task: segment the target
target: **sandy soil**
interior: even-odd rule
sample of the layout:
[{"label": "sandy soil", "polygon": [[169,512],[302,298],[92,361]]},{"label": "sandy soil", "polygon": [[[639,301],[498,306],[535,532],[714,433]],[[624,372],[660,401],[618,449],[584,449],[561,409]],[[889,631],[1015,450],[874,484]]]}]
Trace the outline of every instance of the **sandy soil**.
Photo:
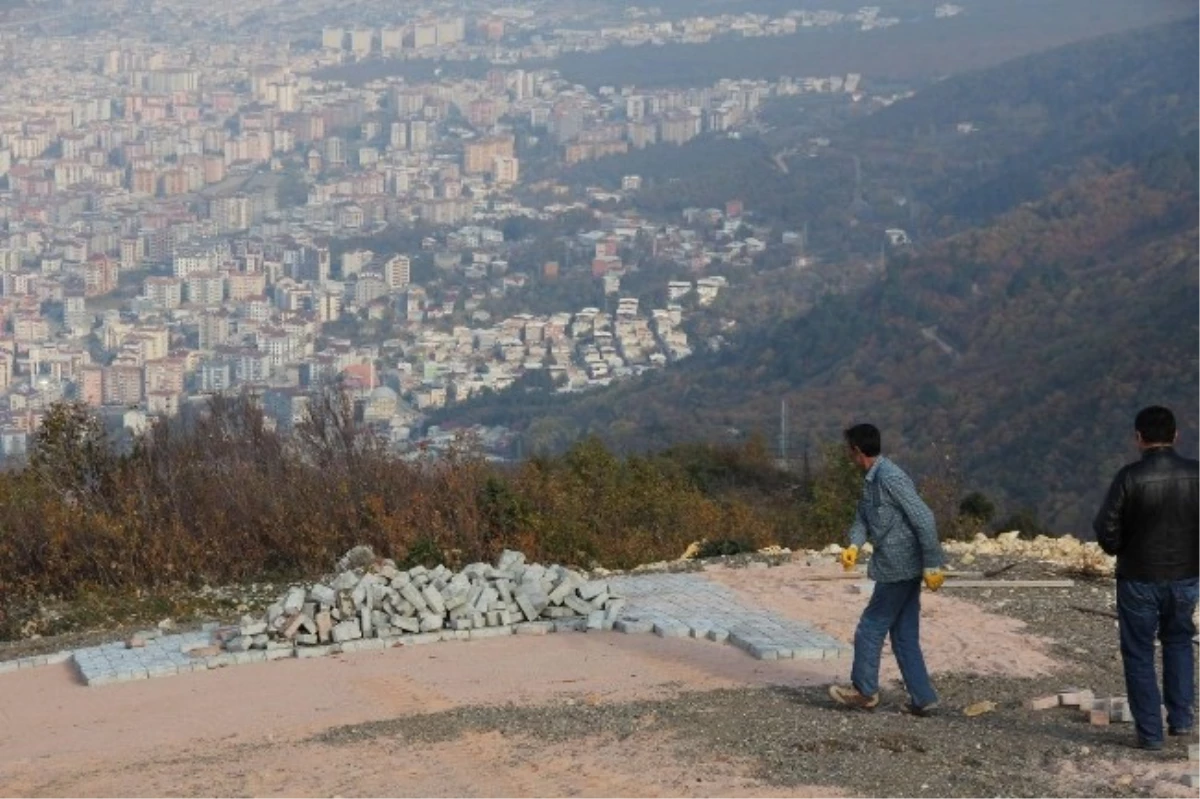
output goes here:
[{"label": "sandy soil", "polygon": [[[1053,673],[1060,665],[1047,654],[1049,641],[1024,631],[1025,625],[1017,619],[984,613],[973,603],[944,591],[934,594],[927,591],[922,594],[921,636],[923,649],[931,674],[950,671],[986,675],[1034,676]],[[852,592],[853,581],[819,579],[839,576],[840,570],[827,564],[809,567],[798,561],[782,567],[747,571],[726,567],[709,568],[704,576],[734,590],[745,603],[759,605],[786,616],[806,619],[827,633],[843,641],[852,642],[856,623],[870,595]],[[880,678],[895,680],[900,676],[886,644]]]},{"label": "sandy soil", "polygon": [[[847,677],[849,662],[755,661],[734,648],[701,641],[606,633],[570,633],[401,648],[322,659],[281,661],[95,688],[80,686],[69,664],[0,675],[0,795],[486,795],[645,795],[833,795],[836,786],[778,789],[751,778],[748,764],[729,759],[693,764],[679,761],[671,740],[642,735],[625,740],[569,741],[550,746],[476,733],[433,746],[408,746],[391,738],[338,746],[308,740],[314,734],[336,726],[482,704],[552,704],[573,701],[596,703],[673,696],[684,690],[764,685],[812,686]],[[987,614],[963,600],[938,595],[925,600],[925,637],[931,669],[1026,676],[1055,669],[1042,640],[1021,633],[1019,622]],[[766,570],[712,569],[706,574],[781,614],[806,619],[847,641],[866,597],[849,593],[845,582],[807,582],[805,577],[831,572],[796,563]]]},{"label": "sandy soil", "polygon": [[578,742],[550,747],[541,742],[507,738],[496,732],[465,734],[451,744],[415,751],[389,740],[332,749],[326,745],[298,742],[210,746],[201,751],[175,752],[123,762],[119,768],[96,761],[50,778],[25,776],[5,785],[5,795],[49,796],[405,796],[422,797],[489,796],[494,797],[551,796],[784,796],[811,797],[838,795],[830,788],[771,789],[744,775],[749,766],[732,760],[697,768],[670,758],[671,742],[658,736],[638,736],[619,742],[609,740]]}]

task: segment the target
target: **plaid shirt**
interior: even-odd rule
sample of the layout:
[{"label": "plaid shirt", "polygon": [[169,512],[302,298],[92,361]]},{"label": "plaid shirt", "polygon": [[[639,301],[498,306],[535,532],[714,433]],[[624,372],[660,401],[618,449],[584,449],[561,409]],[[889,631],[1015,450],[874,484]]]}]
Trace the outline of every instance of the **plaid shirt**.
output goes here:
[{"label": "plaid shirt", "polygon": [[873,553],[868,566],[868,576],[877,582],[897,582],[920,578],[924,569],[941,567],[946,562],[938,538],[935,519],[930,509],[919,496],[910,477],[895,464],[883,456],[879,456],[865,476],[862,496],[858,503],[855,519],[849,533],[851,543],[860,548],[868,541],[872,544]]}]

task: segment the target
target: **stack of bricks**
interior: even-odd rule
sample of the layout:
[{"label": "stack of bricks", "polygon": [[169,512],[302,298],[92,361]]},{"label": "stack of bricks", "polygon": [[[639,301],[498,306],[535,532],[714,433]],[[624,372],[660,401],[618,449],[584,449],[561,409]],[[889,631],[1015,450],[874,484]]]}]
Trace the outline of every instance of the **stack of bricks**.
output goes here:
[{"label": "stack of bricks", "polygon": [[1109,697],[1093,700],[1089,713],[1089,719],[1092,724],[1102,725],[1110,723],[1131,723],[1133,719],[1126,697]]},{"label": "stack of bricks", "polygon": [[1126,697],[1110,697],[1097,699],[1092,690],[1071,688],[1055,694],[1031,699],[1024,703],[1027,709],[1042,710],[1058,707],[1071,707],[1080,709],[1085,715],[1091,725],[1104,726],[1110,723],[1129,723],[1133,721]]},{"label": "stack of bricks", "polygon": [[387,559],[362,570],[345,570],[327,583],[293,587],[267,610],[265,618],[243,617],[240,626],[217,629],[216,636],[226,651],[236,653],[254,650],[296,649],[297,657],[305,646],[325,650],[333,646],[344,652],[386,648],[388,640],[403,636],[409,644],[453,638],[467,640],[511,634],[520,622],[530,623],[516,632],[541,633],[559,629],[612,630],[626,602],[604,581],[592,581],[566,567],[527,564],[522,553],[505,550],[494,565],[473,562],[456,574],[442,564],[430,570],[418,565],[404,572]]}]

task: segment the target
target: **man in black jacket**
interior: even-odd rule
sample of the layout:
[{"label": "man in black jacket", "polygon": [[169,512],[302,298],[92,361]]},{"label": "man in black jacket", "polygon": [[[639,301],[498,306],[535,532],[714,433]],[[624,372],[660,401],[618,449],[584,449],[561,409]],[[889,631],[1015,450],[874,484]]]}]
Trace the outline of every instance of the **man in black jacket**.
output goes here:
[{"label": "man in black jacket", "polygon": [[[1106,553],[1116,555],[1117,597],[1120,643],[1129,705],[1134,717],[1138,746],[1147,750],[1163,748],[1163,726],[1159,702],[1165,702],[1170,735],[1189,735],[1194,727],[1195,668],[1192,639],[1197,632],[1193,617],[1197,603],[1200,566],[1200,511],[1197,461],[1177,455],[1173,446],[1178,437],[1174,415],[1169,409],[1154,405],[1139,412],[1135,421],[1136,442],[1142,458],[1120,469],[1093,524],[1098,543]],[[1155,669],[1155,634],[1162,643],[1163,683],[1161,696]]]}]

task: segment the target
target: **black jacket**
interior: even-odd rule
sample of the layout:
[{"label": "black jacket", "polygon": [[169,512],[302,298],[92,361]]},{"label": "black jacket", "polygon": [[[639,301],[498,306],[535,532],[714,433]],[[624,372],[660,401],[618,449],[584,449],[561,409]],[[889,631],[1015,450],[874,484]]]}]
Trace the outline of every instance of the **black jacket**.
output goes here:
[{"label": "black jacket", "polygon": [[1198,461],[1178,455],[1170,446],[1145,450],[1141,459],[1122,468],[1113,480],[1106,499],[1093,524],[1099,545],[1106,553],[1117,556],[1116,574],[1119,578],[1147,581],[1168,581],[1197,576],[1200,572],[1200,500],[1198,492]]}]

